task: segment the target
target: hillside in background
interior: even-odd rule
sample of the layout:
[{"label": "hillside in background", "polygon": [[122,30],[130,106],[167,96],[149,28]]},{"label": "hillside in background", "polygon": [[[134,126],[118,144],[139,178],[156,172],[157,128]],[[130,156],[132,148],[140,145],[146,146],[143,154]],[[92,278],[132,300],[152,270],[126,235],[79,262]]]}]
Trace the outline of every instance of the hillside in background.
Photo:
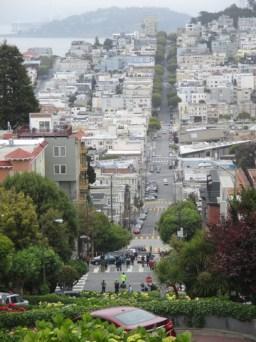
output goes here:
[{"label": "hillside in background", "polygon": [[141,8],[134,7],[128,8],[118,8],[114,7],[106,9],[99,9],[99,10],[78,15],[68,17],[62,20],[56,20],[43,25],[39,28],[25,32],[21,32],[18,34],[23,36],[46,37],[92,37],[96,36],[106,37],[116,32],[131,32],[139,29],[143,20],[146,16],[155,16],[159,22],[158,29],[170,32],[190,21],[190,17],[185,14],[174,12],[167,8],[151,8],[153,7]]},{"label": "hillside in background", "polygon": [[217,19],[222,15],[226,15],[234,19],[234,23],[236,27],[237,26],[238,18],[241,17],[255,17],[256,15],[256,14],[255,10],[248,8],[240,8],[234,4],[221,11],[212,13],[210,12],[202,11],[198,17],[192,19],[191,21],[195,23],[196,22],[200,22],[204,25],[205,25],[212,21]]}]

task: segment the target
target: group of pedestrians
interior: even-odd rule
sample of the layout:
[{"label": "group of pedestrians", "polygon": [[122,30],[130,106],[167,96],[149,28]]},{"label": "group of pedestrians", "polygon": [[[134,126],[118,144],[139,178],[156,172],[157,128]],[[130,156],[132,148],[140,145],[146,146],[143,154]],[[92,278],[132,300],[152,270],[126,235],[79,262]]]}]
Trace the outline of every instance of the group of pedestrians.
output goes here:
[{"label": "group of pedestrians", "polygon": [[[122,290],[127,289],[130,294],[132,291],[133,293],[133,289],[130,283],[127,288],[127,275],[123,272],[120,276],[120,281],[116,280],[115,279],[114,286],[114,291],[117,295],[119,292],[121,288]],[[101,293],[105,293],[107,285],[105,280],[102,280],[101,285]]]}]

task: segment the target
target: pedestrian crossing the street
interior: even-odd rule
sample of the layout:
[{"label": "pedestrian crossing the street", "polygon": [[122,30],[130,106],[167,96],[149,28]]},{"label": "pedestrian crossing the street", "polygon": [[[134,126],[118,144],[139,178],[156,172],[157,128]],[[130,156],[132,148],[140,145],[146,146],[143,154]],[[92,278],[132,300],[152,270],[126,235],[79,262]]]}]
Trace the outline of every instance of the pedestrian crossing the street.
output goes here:
[{"label": "pedestrian crossing the street", "polygon": [[[122,268],[122,272],[129,273],[133,273],[131,272],[138,273],[149,272],[150,268],[147,266],[145,264],[143,268],[142,264],[134,263],[136,264],[128,266],[123,265]],[[100,273],[120,273],[120,271],[117,271],[116,266],[114,265],[108,265],[106,270],[102,271],[101,268],[101,266],[94,266],[92,270],[89,271],[95,274]]]}]

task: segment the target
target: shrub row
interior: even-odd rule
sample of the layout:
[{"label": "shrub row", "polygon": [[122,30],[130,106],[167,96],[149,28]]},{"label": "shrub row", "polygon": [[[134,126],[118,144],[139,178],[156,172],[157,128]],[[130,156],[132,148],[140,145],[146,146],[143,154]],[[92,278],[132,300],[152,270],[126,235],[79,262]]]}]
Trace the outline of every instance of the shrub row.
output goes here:
[{"label": "shrub row", "polygon": [[[61,313],[66,318],[76,318],[84,313],[98,308],[119,305],[126,305],[137,306],[153,312],[157,314],[174,318],[178,316],[186,316],[188,320],[189,325],[198,327],[203,325],[205,316],[230,317],[242,321],[249,321],[256,318],[256,305],[248,305],[231,302],[227,300],[215,298],[211,299],[200,299],[196,300],[183,299],[177,300],[173,297],[166,296],[165,298],[161,298],[158,292],[150,293],[135,293],[131,295],[126,293],[116,295],[111,293],[102,295],[93,293],[85,293],[79,298],[70,297],[63,295],[50,295],[29,297],[30,302],[35,306],[31,310],[21,313],[0,313],[0,329],[11,329],[18,326],[26,326],[30,327],[35,326],[36,321],[41,320],[52,321],[53,317]],[[60,303],[55,305],[50,303]]]}]

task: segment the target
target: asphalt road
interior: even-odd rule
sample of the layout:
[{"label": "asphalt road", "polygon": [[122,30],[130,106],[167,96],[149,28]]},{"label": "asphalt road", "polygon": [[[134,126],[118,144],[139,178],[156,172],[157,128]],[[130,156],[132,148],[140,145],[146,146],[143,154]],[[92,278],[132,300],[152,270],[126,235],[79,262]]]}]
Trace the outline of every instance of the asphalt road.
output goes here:
[{"label": "asphalt road", "polygon": [[[164,245],[160,239],[158,234],[155,230],[156,223],[158,222],[161,215],[168,206],[176,200],[174,178],[174,171],[168,168],[169,152],[169,139],[170,109],[168,108],[167,95],[169,90],[168,79],[168,70],[165,68],[163,87],[162,102],[160,109],[159,117],[162,127],[158,133],[158,137],[154,140],[149,140],[147,147],[147,154],[148,158],[146,174],[147,181],[156,181],[159,187],[158,192],[158,199],[153,201],[145,201],[145,206],[148,210],[148,214],[140,234],[131,241],[130,246],[143,245],[148,249],[152,248],[153,252],[158,257],[157,251],[162,250],[167,250],[169,246]],[[77,288],[79,290],[92,290],[101,291],[101,283],[103,279],[107,282],[107,291],[114,291],[114,281],[119,279],[121,273],[117,272],[114,265],[110,265],[105,272],[101,272],[99,266],[91,266],[88,274],[83,277]],[[151,275],[156,283],[157,282],[152,271],[146,265],[143,269],[142,265],[136,264],[127,268],[124,266],[123,271],[127,274],[128,278],[127,284],[131,284],[134,290],[140,290],[140,284],[145,281],[146,276]],[[160,172],[156,174],[156,170],[152,173],[149,172],[151,165],[160,165]],[[168,181],[168,185],[162,184],[165,177]]]}]

